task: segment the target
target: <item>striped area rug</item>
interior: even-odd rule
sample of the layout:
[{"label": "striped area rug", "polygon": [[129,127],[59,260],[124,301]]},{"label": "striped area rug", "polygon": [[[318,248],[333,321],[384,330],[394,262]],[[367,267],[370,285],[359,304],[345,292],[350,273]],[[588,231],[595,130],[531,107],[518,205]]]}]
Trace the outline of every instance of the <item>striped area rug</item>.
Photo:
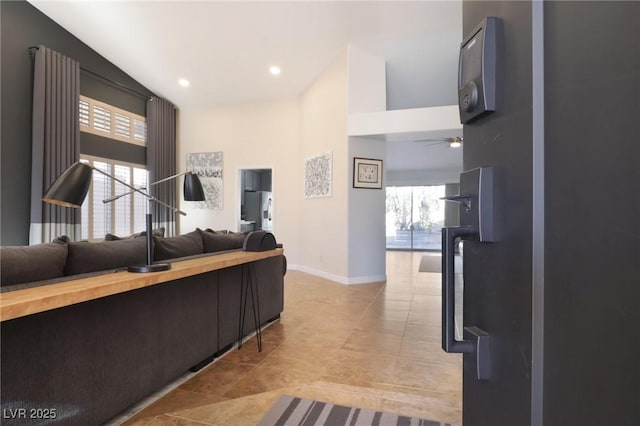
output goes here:
[{"label": "striped area rug", "polygon": [[395,414],[338,405],[330,403],[299,398],[282,394],[274,403],[269,410],[258,423],[257,426],[319,426],[323,425],[330,426],[456,426],[451,424],[417,418],[408,417]]}]

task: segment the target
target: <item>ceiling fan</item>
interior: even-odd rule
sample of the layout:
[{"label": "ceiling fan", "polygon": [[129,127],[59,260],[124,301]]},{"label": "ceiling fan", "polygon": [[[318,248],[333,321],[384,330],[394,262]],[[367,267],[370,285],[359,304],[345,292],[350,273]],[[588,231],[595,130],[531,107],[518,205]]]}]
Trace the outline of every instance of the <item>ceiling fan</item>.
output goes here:
[{"label": "ceiling fan", "polygon": [[418,143],[422,143],[426,142],[425,147],[429,147],[447,143],[452,148],[458,148],[462,146],[463,141],[463,137],[454,136],[456,137],[450,137],[430,139],[420,139],[412,141]]}]

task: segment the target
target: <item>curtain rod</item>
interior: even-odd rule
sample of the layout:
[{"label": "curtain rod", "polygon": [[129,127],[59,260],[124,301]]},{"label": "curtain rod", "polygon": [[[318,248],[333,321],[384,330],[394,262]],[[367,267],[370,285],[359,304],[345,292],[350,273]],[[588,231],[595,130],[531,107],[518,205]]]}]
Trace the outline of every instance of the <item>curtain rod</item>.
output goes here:
[{"label": "curtain rod", "polygon": [[[92,71],[81,66],[80,65],[80,70],[86,74],[90,76],[98,79],[116,88],[146,100],[150,100],[154,97],[141,93],[123,84],[110,79]],[[40,46],[31,46],[27,49],[33,54],[33,49],[38,50]]]}]

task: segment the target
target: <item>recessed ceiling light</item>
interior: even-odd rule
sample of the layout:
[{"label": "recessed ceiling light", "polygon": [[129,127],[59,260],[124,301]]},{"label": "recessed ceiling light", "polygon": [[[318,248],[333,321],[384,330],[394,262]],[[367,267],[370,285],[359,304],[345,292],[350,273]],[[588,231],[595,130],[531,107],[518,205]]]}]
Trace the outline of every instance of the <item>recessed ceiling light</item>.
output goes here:
[{"label": "recessed ceiling light", "polygon": [[281,74],[281,70],[280,67],[276,66],[271,66],[269,70],[269,72],[273,75],[279,75]]},{"label": "recessed ceiling light", "polygon": [[190,83],[187,79],[182,78],[178,80],[179,85],[183,87],[187,87],[191,84]]},{"label": "recessed ceiling light", "polygon": [[461,142],[457,141],[453,141],[455,142],[451,142],[450,145],[451,148],[457,148],[461,147]]}]

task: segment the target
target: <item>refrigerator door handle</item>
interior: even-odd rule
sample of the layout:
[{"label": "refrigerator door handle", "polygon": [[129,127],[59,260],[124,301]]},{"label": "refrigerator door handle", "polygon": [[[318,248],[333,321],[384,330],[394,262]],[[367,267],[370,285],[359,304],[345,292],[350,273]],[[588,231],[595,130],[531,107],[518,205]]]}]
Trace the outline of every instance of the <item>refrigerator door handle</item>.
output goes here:
[{"label": "refrigerator door handle", "polygon": [[446,227],[442,228],[442,333],[442,347],[445,352],[450,353],[469,353],[474,351],[474,342],[465,340],[461,341],[455,340],[455,249],[455,241],[458,237],[463,239],[472,237],[476,234],[471,226],[462,226],[458,227]]}]

